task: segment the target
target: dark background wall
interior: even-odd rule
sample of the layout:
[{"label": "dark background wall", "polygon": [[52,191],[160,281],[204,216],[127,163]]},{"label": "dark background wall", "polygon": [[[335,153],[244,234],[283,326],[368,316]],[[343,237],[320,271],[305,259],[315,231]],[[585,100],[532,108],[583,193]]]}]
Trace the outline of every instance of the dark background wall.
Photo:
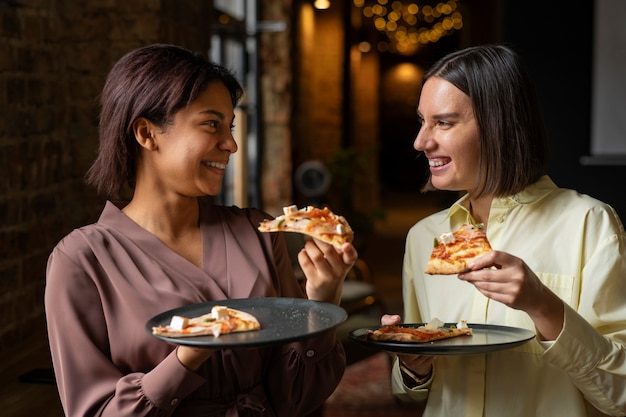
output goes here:
[{"label": "dark background wall", "polygon": [[618,212],[622,218],[626,218],[626,166],[581,166],[580,158],[590,154],[593,38],[593,1],[549,2],[530,2],[508,1],[503,10],[503,38],[514,45],[526,59],[536,83],[542,104],[551,144],[550,155],[550,174],[558,185],[576,189],[611,204]]},{"label": "dark background wall", "polygon": [[[626,166],[581,165],[581,157],[590,155],[594,10],[594,2],[586,0],[560,1],[469,0],[460,2],[463,9],[464,27],[457,33],[425,48],[419,55],[403,59],[426,68],[439,57],[458,48],[485,43],[506,43],[520,53],[528,65],[538,91],[550,140],[550,163],[549,174],[559,186],[575,189],[611,204],[622,218],[626,218]],[[381,141],[381,179],[387,190],[396,187],[405,192],[415,192],[425,170],[425,163],[415,156],[410,147],[415,134],[416,122],[411,119],[408,125],[404,125],[410,116],[398,116],[397,109],[382,104],[381,109],[381,137],[387,137],[389,129],[404,130],[396,135],[401,138],[395,142]],[[396,65],[394,61],[387,58],[383,65]],[[626,118],[626,108],[621,111]],[[405,149],[398,157],[399,149]]]}]

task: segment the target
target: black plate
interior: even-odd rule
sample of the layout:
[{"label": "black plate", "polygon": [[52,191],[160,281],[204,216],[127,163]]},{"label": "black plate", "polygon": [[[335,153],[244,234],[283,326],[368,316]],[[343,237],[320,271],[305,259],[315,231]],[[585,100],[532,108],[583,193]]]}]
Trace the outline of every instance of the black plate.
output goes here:
[{"label": "black plate", "polygon": [[152,335],[152,327],[169,325],[172,316],[176,315],[190,318],[209,313],[214,305],[225,306],[250,313],[258,319],[261,325],[261,330],[255,331],[225,334],[218,337],[206,336],[179,337],[175,338],[153,335],[160,339],[181,345],[216,348],[255,347],[266,345],[290,342],[307,338],[337,326],[345,320],[347,315],[344,309],[333,304],[294,298],[249,298],[214,301],[176,308],[162,313],[149,320],[146,324],[146,330]]},{"label": "black plate", "polygon": [[[505,326],[478,324],[467,324],[473,331],[473,336],[459,336],[453,338],[424,343],[381,341],[368,340],[366,336],[366,330],[376,330],[379,326],[370,327],[354,330],[349,334],[350,338],[361,344],[387,351],[398,353],[433,355],[454,355],[477,354],[485,353],[512,348],[527,342],[535,337],[535,333],[526,329]],[[423,323],[416,324],[402,324],[403,327],[420,327]],[[449,323],[445,326],[453,325]]]}]

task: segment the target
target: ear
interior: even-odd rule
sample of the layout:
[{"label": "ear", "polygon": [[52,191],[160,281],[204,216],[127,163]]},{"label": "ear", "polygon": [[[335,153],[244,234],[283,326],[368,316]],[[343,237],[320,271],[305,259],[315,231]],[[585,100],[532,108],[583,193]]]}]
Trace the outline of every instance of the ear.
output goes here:
[{"label": "ear", "polygon": [[157,144],[154,137],[153,133],[157,128],[146,118],[141,117],[134,121],[132,126],[135,137],[138,143],[143,149],[147,150],[152,151],[157,149]]}]

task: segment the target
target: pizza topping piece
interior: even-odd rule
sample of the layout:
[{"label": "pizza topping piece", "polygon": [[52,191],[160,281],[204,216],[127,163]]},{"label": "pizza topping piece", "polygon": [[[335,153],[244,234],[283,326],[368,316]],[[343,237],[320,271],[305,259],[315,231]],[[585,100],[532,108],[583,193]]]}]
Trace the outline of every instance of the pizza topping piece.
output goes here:
[{"label": "pizza topping piece", "polygon": [[474,259],[491,251],[491,246],[487,238],[483,224],[475,225],[464,224],[461,228],[453,232],[444,233],[435,239],[435,245],[426,266],[425,273],[435,275],[443,275],[458,274],[468,270],[468,267]]},{"label": "pizza topping piece", "polygon": [[440,242],[444,244],[447,244],[453,242],[455,239],[454,234],[451,232],[448,232],[441,234],[439,238],[435,241],[436,243],[435,247]]},{"label": "pizza topping piece", "polygon": [[461,320],[458,325],[451,325],[447,326],[439,319],[433,318],[429,323],[416,327],[397,325],[389,325],[383,326],[375,330],[367,330],[366,334],[368,339],[378,341],[408,342],[417,343],[422,343],[462,336],[470,336],[474,333],[465,320]]},{"label": "pizza topping piece", "polygon": [[214,306],[212,309],[211,313],[215,321],[225,320],[229,318],[229,315],[228,308],[223,306]]},{"label": "pizza topping piece", "polygon": [[186,328],[188,326],[189,322],[188,318],[174,315],[172,318],[169,327],[173,329],[174,330],[182,330]]},{"label": "pizza topping piece", "polygon": [[469,327],[466,320],[462,320],[455,326],[459,329],[468,329]]},{"label": "pizza topping piece", "polygon": [[294,204],[283,208],[283,215],[279,216],[274,219],[268,219],[261,222],[257,230],[263,232],[294,232],[307,235],[323,241],[339,248],[346,242],[351,242],[353,239],[353,232],[350,226],[344,217],[334,214],[328,207],[320,208],[309,206],[299,209]]},{"label": "pizza topping piece", "polygon": [[288,215],[296,212],[298,209],[296,205],[291,205],[283,208],[283,211],[285,215]]},{"label": "pizza topping piece", "polygon": [[439,319],[435,317],[431,320],[431,321],[424,326],[426,329],[431,330],[436,330],[442,328],[445,324],[444,322]]}]

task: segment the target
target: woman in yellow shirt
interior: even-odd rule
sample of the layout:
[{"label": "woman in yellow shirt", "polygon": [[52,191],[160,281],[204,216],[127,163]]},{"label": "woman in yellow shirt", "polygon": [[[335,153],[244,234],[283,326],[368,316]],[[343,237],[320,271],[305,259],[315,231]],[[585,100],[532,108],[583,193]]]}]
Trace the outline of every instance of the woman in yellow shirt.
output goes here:
[{"label": "woman in yellow shirt", "polygon": [[[558,188],[546,174],[547,138],[534,87],[518,55],[506,46],[493,45],[468,48],[445,56],[426,73],[417,111],[422,123],[413,146],[427,157],[431,173],[428,188],[466,192],[450,208],[419,221],[408,233],[403,268],[404,321],[408,323],[429,321],[433,316],[450,323],[465,318],[468,322],[520,327],[536,331],[536,339],[516,348],[485,354],[450,356],[398,355],[392,376],[394,394],[406,401],[426,402],[424,416],[626,416],[626,236],[620,219],[609,205],[572,190]],[[428,276],[423,273],[432,248],[433,237],[460,227],[464,223],[483,223],[494,251],[478,259],[467,273],[456,276]],[[383,324],[399,323],[400,316],[383,316]]]}]

